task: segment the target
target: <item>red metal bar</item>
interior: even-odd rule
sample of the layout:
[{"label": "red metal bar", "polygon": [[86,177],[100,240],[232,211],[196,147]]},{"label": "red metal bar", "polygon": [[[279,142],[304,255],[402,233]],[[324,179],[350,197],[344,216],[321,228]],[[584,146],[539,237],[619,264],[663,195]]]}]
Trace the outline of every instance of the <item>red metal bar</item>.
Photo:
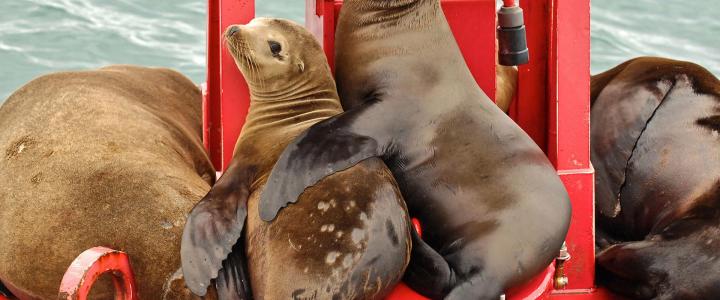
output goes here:
[{"label": "red metal bar", "polygon": [[573,202],[573,218],[567,240],[572,259],[565,264],[569,280],[567,290],[578,289],[590,290],[594,286],[594,171],[591,166],[589,146],[590,108],[589,100],[590,94],[590,0],[554,0],[549,8],[551,12],[548,75],[548,156],[555,165]]},{"label": "red metal bar", "polygon": [[590,290],[595,287],[594,283],[595,265],[594,240],[594,173],[592,169],[584,170],[560,171],[558,172],[572,200],[572,218],[569,232],[566,239],[568,250],[572,257],[570,260],[565,263],[565,269],[569,282],[565,290]]},{"label": "red metal bar", "polygon": [[205,129],[211,158],[217,170],[225,170],[232,158],[235,143],[239,135],[246,116],[249,105],[249,90],[232,57],[223,44],[222,34],[229,25],[236,24],[245,24],[254,18],[255,8],[253,0],[208,0],[208,45],[207,54],[208,58],[206,114],[209,118]]},{"label": "red metal bar", "polygon": [[138,300],[136,287],[128,256],[124,252],[118,251],[103,247],[95,247],[84,252],[75,259],[64,275],[61,283],[58,299],[69,300],[85,300],[96,280],[102,275],[106,273],[111,273],[116,292],[115,300]]},{"label": "red metal bar", "polygon": [[528,47],[531,57],[529,63],[518,67],[518,89],[516,95],[516,100],[511,108],[511,116],[531,137],[543,149],[547,150],[547,103],[546,92],[548,84],[547,69],[548,61],[549,15],[551,0],[534,0],[532,1],[521,1],[520,5],[524,11],[525,22],[526,26]]},{"label": "red metal bar", "polygon": [[491,99],[495,99],[496,85],[496,74],[495,76],[497,46],[495,42],[496,30],[496,2],[492,0],[442,0],[441,4],[449,24],[466,62],[473,76],[480,87]]},{"label": "red metal bar", "polygon": [[336,4],[334,0],[308,0],[306,3],[305,26],[309,31],[313,33],[323,48],[327,57],[329,64],[334,73],[334,47],[335,25],[340,3],[338,3],[338,8],[336,11]]},{"label": "red metal bar", "polygon": [[553,15],[549,71],[549,117],[549,144],[548,155],[555,163],[558,170],[588,169],[590,165],[590,152],[589,147],[590,105],[589,101],[590,89],[590,23],[589,0],[555,0],[552,9]]},{"label": "red metal bar", "polygon": [[207,52],[207,68],[206,81],[203,91],[203,141],[208,150],[210,158],[216,169],[222,170],[222,146],[223,142],[222,137],[221,123],[220,88],[220,75],[221,71],[220,66],[220,26],[219,21],[220,17],[219,2],[215,0],[208,0]]}]

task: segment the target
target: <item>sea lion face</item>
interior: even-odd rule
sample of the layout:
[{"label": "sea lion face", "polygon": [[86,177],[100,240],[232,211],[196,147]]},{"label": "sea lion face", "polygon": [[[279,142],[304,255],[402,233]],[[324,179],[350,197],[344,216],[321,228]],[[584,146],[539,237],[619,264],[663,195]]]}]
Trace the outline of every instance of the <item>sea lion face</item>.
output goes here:
[{"label": "sea lion face", "polygon": [[660,234],[649,236],[646,240],[619,244],[608,248],[598,254],[597,261],[602,272],[610,272],[612,280],[608,284],[615,290],[640,299],[717,299],[720,295],[720,239],[720,228],[716,221],[692,219],[690,220],[681,220],[669,226]]},{"label": "sea lion face", "polygon": [[308,33],[299,25],[287,20],[266,18],[256,18],[246,25],[232,25],[227,28],[225,35],[227,46],[235,60],[236,64],[250,84],[259,84],[265,86],[284,78],[284,79],[305,71],[305,53],[309,51],[305,46],[314,42],[314,37]]}]

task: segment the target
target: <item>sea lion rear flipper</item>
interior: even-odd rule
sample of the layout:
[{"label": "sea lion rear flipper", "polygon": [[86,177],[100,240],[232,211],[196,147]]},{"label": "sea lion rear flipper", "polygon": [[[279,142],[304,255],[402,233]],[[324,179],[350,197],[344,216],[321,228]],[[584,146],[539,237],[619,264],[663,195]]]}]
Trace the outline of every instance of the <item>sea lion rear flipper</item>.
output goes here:
[{"label": "sea lion rear flipper", "polygon": [[9,289],[6,288],[3,284],[1,280],[0,281],[0,296],[3,296],[9,298],[11,297],[11,293],[10,293]]},{"label": "sea lion rear flipper", "polygon": [[216,281],[216,286],[219,299],[242,300],[248,300],[252,299],[249,279],[250,279],[247,269],[245,252],[242,243],[238,243],[222,264],[223,268],[219,272]]},{"label": "sea lion rear flipper", "polygon": [[247,204],[252,173],[251,168],[234,160],[233,163],[210,191],[193,209],[189,215],[184,229],[181,246],[181,259],[183,272],[188,288],[197,295],[204,296],[211,280],[217,277],[219,271],[223,267],[222,263],[231,252],[233,247],[242,235],[243,228],[247,215]]},{"label": "sea lion rear flipper", "polygon": [[271,172],[266,185],[262,193],[259,208],[261,219],[268,222],[273,220],[281,209],[291,203],[295,203],[304,190],[329,175],[347,169],[368,158],[380,156],[384,147],[367,133],[361,131],[371,128],[377,129],[378,125],[363,124],[372,121],[360,116],[368,106],[362,106],[318,123],[311,127],[289,144],[282,154]]},{"label": "sea lion rear flipper", "polygon": [[412,239],[411,260],[406,270],[403,280],[413,289],[425,296],[434,299],[438,299],[443,298],[445,291],[450,287],[454,285],[455,278],[454,273],[445,259],[437,252],[423,241],[415,230],[411,230]]}]

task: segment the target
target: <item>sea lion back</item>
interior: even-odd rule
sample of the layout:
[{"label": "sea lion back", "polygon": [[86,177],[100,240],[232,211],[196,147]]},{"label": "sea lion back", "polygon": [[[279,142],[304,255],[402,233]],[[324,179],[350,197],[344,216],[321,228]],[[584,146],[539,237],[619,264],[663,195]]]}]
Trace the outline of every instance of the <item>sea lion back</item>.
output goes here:
[{"label": "sea lion back", "polygon": [[[56,73],[35,79],[14,93],[0,109],[0,191],[0,278],[23,292],[45,299],[56,298],[60,280],[73,259],[83,251],[96,246],[105,246],[129,252],[142,296],[158,299],[162,297],[164,282],[178,269],[180,237],[187,213],[195,202],[205,194],[214,179],[214,171],[202,147],[201,136],[201,99],[199,91],[193,83],[175,71],[127,66],[114,66],[94,71]],[[104,298],[112,289],[100,287],[95,295]]]}]

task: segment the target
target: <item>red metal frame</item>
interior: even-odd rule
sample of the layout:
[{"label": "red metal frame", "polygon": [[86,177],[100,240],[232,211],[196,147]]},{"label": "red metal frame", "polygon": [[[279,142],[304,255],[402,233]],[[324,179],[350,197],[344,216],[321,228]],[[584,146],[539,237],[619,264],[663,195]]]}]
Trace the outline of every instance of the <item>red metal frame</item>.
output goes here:
[{"label": "red metal frame", "polygon": [[137,300],[138,298],[134,277],[127,254],[123,252],[103,247],[95,247],[84,252],[75,259],[64,275],[61,283],[58,299],[69,300],[86,300],[92,286],[101,275],[108,273],[112,275],[112,279],[115,287],[115,300]]},{"label": "red metal frame", "polygon": [[207,82],[203,94],[205,95],[203,107],[204,111],[204,142],[210,154],[211,159],[217,170],[225,170],[232,158],[233,150],[246,116],[249,105],[249,90],[231,55],[223,45],[223,32],[229,25],[249,22],[255,16],[255,0],[208,0]]},{"label": "red metal frame", "polygon": [[[564,290],[553,290],[552,277],[554,266],[550,267],[524,286],[507,291],[509,299],[613,299],[605,292],[594,288],[594,172],[589,160],[590,0],[533,0],[520,2],[525,14],[531,60],[529,64],[520,67],[517,99],[511,107],[511,116],[546,152],[558,171],[573,202],[573,216],[567,242],[572,259],[564,264],[569,283]],[[209,0],[208,53],[208,80],[205,96],[205,143],[218,170],[224,170],[232,157],[232,151],[246,115],[249,102],[247,88],[232,59],[222,45],[222,32],[229,24],[249,22],[254,16],[254,0]],[[492,98],[495,93],[495,0],[442,0],[443,8],[470,69],[481,87]],[[306,25],[320,40],[332,66],[333,64],[335,24],[342,0],[306,0]],[[400,286],[391,299],[418,299],[410,289]]]}]

